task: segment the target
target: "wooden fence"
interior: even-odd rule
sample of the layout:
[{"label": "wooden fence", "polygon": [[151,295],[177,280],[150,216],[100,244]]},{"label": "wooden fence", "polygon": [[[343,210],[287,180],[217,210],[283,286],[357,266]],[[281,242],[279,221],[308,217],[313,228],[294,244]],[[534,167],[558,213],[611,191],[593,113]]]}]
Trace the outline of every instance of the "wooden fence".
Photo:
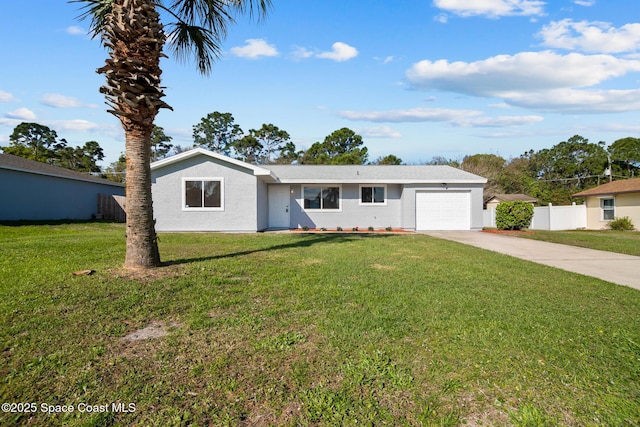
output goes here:
[{"label": "wooden fence", "polygon": [[125,196],[102,194],[98,194],[98,198],[97,202],[98,206],[97,212],[98,212],[97,218],[107,220],[121,222],[126,222],[125,205]]}]

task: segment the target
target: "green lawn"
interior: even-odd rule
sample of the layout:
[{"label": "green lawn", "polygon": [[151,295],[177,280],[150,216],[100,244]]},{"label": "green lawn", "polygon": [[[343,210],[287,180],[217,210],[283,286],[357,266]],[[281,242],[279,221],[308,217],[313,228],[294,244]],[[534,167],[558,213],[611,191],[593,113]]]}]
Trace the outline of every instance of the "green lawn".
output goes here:
[{"label": "green lawn", "polygon": [[640,256],[640,232],[622,231],[579,230],[561,231],[553,231],[531,230],[533,232],[518,236],[555,243],[560,243],[574,246],[638,256]]},{"label": "green lawn", "polygon": [[[419,234],[161,234],[159,248],[167,265],[149,274],[128,275],[119,267],[124,259],[124,225],[101,223],[18,227],[0,226],[0,351],[0,392],[3,402],[17,403],[10,408],[24,412],[1,412],[0,424],[94,426],[117,425],[312,425],[352,425],[621,426],[638,425],[640,418],[640,291]],[[122,338],[151,325],[168,335],[154,339],[126,340]],[[95,269],[91,276],[72,276],[72,271]],[[72,409],[46,405],[72,405],[73,412],[45,413]]]}]

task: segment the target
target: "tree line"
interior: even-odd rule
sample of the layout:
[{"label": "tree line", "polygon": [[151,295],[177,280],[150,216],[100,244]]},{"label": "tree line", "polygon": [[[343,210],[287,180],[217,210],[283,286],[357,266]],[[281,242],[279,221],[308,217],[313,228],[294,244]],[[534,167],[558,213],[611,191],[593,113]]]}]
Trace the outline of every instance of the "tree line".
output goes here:
[{"label": "tree line", "polygon": [[[575,200],[570,195],[614,179],[622,179],[640,176],[640,139],[631,137],[619,139],[608,146],[603,142],[593,143],[578,134],[549,148],[528,151],[518,157],[507,159],[495,154],[475,154],[465,156],[462,160],[436,157],[421,164],[452,166],[488,178],[484,192],[486,198],[503,193],[523,193],[538,199],[541,204],[568,204]],[[261,128],[244,132],[231,113],[216,112],[209,114],[193,127],[193,146],[202,147],[253,164],[403,164],[401,159],[392,154],[369,161],[367,148],[361,136],[347,128],[338,129],[305,150],[298,150],[287,132],[272,124],[263,124]],[[10,145],[1,148],[6,153],[82,172],[92,172],[115,181],[123,181],[126,167],[124,153],[117,161],[102,169],[96,164],[104,158],[103,150],[96,141],[88,141],[82,146],[73,147],[46,126],[35,123],[20,123],[9,137]],[[165,134],[163,127],[154,126],[151,138],[151,160],[156,161],[192,148],[171,144],[173,138]]]}]

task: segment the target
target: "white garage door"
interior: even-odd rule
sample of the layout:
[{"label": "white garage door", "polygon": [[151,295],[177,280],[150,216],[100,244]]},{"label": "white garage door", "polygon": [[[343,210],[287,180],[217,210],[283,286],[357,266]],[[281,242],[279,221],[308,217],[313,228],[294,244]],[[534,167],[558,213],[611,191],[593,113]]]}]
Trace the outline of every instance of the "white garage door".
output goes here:
[{"label": "white garage door", "polygon": [[469,230],[471,226],[471,213],[470,192],[438,191],[430,192],[416,192],[416,230]]}]

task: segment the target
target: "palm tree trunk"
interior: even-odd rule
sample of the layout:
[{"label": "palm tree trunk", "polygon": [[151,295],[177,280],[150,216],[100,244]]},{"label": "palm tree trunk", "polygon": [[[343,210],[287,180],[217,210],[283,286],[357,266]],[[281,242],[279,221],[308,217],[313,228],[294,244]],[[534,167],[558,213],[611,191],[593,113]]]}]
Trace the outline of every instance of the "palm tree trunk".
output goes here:
[{"label": "palm tree trunk", "polygon": [[159,266],[161,262],[154,225],[151,188],[150,153],[150,143],[151,129],[142,129],[138,128],[129,130],[126,134],[126,245],[125,268],[146,268]]},{"label": "palm tree trunk", "polygon": [[110,57],[99,71],[107,76],[107,85],[100,88],[112,108],[110,112],[119,118],[124,129],[126,142],[126,245],[125,268],[144,268],[155,267],[161,264],[154,224],[151,191],[150,159],[151,155],[151,136],[155,118],[160,108],[171,108],[160,99],[164,96],[160,82],[161,70],[159,64],[165,39],[165,35],[153,0],[114,0],[110,3],[111,11],[105,19],[104,45],[110,49]]}]

